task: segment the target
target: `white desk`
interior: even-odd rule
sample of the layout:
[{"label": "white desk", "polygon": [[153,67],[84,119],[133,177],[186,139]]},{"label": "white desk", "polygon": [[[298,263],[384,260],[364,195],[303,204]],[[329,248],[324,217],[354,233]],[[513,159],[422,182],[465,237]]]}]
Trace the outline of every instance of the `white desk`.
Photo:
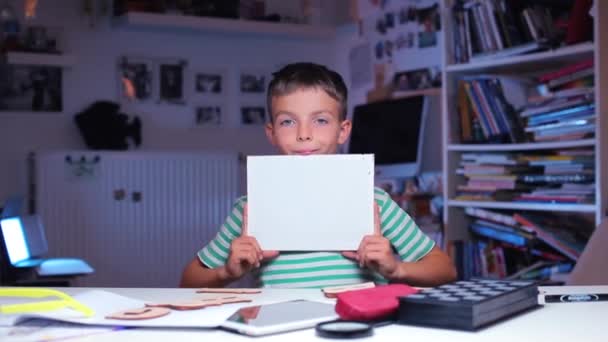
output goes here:
[{"label": "white desk", "polygon": [[[520,315],[476,332],[464,332],[452,330],[425,328],[395,324],[374,329],[374,336],[359,340],[396,341],[409,341],[413,342],[432,341],[466,342],[483,341],[507,341],[511,342],[530,341],[550,342],[567,341],[608,341],[608,330],[606,326],[608,319],[608,302],[592,302],[590,303],[561,303],[545,305],[537,310]],[[128,329],[88,336],[69,340],[90,341],[144,341],[148,342],[161,341],[218,341],[222,342],[245,341],[328,341],[315,335],[314,329],[309,329],[264,337],[252,338],[221,330],[211,329]],[[193,289],[145,289],[123,288],[104,288],[103,290],[130,297],[147,301],[160,301],[168,299],[190,299],[193,295]],[[262,294],[256,295],[254,303],[268,302],[300,298],[304,298],[320,300],[324,298],[319,290],[293,290],[265,289]],[[87,289],[81,288],[59,288],[67,293],[74,294]],[[8,328],[0,328],[0,332],[6,332]]]}]

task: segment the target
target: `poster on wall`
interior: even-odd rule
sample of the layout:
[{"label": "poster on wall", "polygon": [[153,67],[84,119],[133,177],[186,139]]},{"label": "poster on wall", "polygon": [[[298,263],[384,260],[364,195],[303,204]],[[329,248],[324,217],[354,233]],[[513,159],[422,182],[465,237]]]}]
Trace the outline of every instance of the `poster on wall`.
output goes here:
[{"label": "poster on wall", "polygon": [[349,59],[350,84],[353,89],[357,89],[368,84],[372,81],[372,73],[371,50],[370,44],[367,42],[363,42],[353,47],[349,52],[348,61]]},{"label": "poster on wall", "polygon": [[153,74],[154,64],[151,59],[134,57],[123,57],[119,59],[118,66],[118,76],[120,93],[119,95],[120,99],[130,102],[144,102],[152,100],[153,92]]},{"label": "poster on wall", "polygon": [[188,63],[184,60],[175,60],[173,61],[163,61],[159,63],[159,102],[164,103],[162,102],[173,104],[185,104],[185,91],[184,82],[185,68]]},{"label": "poster on wall", "polygon": [[62,70],[58,67],[7,65],[0,65],[0,111],[7,111],[51,112],[61,112],[63,108],[62,99]]},{"label": "poster on wall", "polygon": [[424,48],[437,46],[437,33],[441,28],[440,24],[439,7],[438,3],[430,6],[416,9],[416,17],[419,25],[418,38],[418,48]]}]

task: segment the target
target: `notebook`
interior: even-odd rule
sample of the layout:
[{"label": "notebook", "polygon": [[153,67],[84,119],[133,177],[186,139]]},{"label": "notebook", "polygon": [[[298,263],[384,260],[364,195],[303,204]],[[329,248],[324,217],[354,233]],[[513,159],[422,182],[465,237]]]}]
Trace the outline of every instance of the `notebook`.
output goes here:
[{"label": "notebook", "polygon": [[23,216],[7,217],[0,219],[0,225],[3,239],[9,262],[13,267],[20,268],[30,268],[35,267],[39,276],[55,276],[85,274],[92,273],[94,270],[84,261],[80,259],[68,258],[43,258],[49,250],[42,223],[37,215],[31,215],[29,216]]}]

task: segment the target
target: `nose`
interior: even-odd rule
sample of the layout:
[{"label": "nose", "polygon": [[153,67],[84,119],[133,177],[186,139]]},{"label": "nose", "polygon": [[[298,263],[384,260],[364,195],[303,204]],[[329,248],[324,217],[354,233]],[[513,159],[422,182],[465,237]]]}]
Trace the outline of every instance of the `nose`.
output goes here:
[{"label": "nose", "polygon": [[312,139],[312,134],[310,129],[305,125],[301,125],[298,130],[297,140],[298,142],[302,142],[311,141]]}]

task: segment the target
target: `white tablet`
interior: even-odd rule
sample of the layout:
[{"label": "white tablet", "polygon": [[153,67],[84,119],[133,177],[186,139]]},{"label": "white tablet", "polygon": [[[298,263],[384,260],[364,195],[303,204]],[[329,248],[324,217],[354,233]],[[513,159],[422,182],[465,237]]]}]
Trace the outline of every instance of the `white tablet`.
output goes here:
[{"label": "white tablet", "polygon": [[338,318],[332,303],[325,303],[303,300],[285,302],[246,307],[242,308],[229,318],[221,327],[247,335],[254,336],[258,336],[313,327],[318,323],[334,320]]}]

